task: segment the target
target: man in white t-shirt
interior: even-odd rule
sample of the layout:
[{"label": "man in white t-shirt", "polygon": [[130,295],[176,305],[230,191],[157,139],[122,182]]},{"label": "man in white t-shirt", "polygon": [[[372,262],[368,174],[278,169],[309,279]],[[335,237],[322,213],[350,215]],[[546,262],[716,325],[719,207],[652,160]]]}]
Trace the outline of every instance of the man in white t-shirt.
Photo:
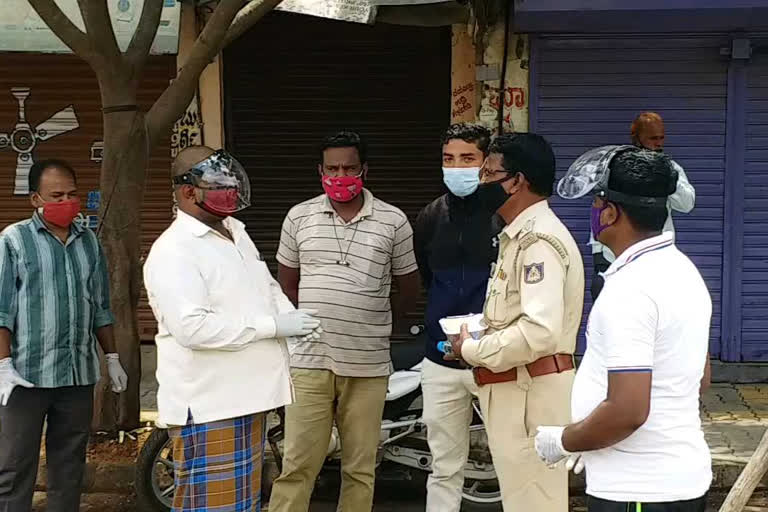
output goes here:
[{"label": "man in white t-shirt", "polygon": [[[593,233],[618,256],[605,273],[605,287],[590,314],[587,330],[587,350],[577,373],[572,394],[572,425],[539,427],[535,445],[540,457],[551,465],[569,456],[568,465],[586,466],[590,512],[623,512],[627,510],[650,512],[704,512],[706,494],[712,479],[710,454],[699,421],[699,395],[709,379],[708,344],[712,305],[708,290],[696,266],[675,247],[673,234],[662,231],[667,213],[667,197],[676,190],[677,174],[670,160],[662,154],[636,148],[618,146],[591,151],[575,162],[557,188],[565,199],[594,194],[591,219]],[[589,165],[590,154],[600,156]]]}]

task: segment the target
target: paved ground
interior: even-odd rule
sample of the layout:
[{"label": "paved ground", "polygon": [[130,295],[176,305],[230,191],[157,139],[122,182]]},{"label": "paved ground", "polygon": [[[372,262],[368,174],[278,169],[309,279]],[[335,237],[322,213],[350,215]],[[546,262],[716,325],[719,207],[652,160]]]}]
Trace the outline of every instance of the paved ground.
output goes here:
[{"label": "paved ground", "polygon": [[729,385],[715,384],[705,395],[702,400],[702,417],[705,434],[715,461],[726,460],[730,458],[745,459],[750,457],[768,426],[768,384],[750,385]]},{"label": "paved ground", "polygon": [[[424,494],[420,491],[398,487],[398,489],[386,489],[378,494],[373,512],[424,512]],[[137,511],[134,501],[130,496],[103,494],[88,494],[83,497],[80,512],[152,512],[150,511]],[[762,494],[754,497],[743,512],[768,512],[768,498]],[[334,500],[324,499],[326,500],[314,500],[311,505],[310,512],[336,512],[336,504]],[[45,493],[36,493],[32,512],[44,512],[46,503]],[[586,512],[585,500],[579,496],[571,500],[571,512]],[[718,508],[722,502],[723,495],[713,495],[706,512],[717,512]]]}]

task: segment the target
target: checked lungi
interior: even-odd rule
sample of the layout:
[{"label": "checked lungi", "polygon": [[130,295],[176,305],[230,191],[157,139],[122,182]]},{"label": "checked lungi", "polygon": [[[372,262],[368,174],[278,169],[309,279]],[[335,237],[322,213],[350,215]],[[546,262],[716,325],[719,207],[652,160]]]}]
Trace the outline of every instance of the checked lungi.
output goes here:
[{"label": "checked lungi", "polygon": [[175,489],[172,512],[261,512],[260,494],[266,414],[261,413],[241,417],[208,423],[194,424],[191,417],[185,426],[169,428],[169,434],[173,442]]}]

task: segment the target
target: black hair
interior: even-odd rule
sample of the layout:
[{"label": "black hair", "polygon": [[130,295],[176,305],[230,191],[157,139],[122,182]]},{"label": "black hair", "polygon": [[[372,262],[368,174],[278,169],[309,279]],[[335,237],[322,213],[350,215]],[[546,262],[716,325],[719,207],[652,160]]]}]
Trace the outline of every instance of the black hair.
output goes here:
[{"label": "black hair", "polygon": [[38,192],[41,178],[48,169],[55,168],[66,172],[71,175],[72,179],[77,182],[76,174],[72,166],[66,161],[59,159],[48,159],[35,162],[30,169],[28,177],[29,193]]},{"label": "black hair", "polygon": [[542,136],[532,133],[512,133],[499,135],[490,144],[489,153],[502,153],[504,169],[509,172],[523,174],[529,183],[531,191],[543,197],[550,197],[553,192],[555,177],[555,155],[550,145]]},{"label": "black hair", "polygon": [[328,136],[324,138],[320,146],[321,160],[322,162],[322,155],[324,151],[330,148],[344,148],[351,147],[357,149],[361,164],[367,163],[368,153],[367,143],[357,132],[345,130]]},{"label": "black hair", "polygon": [[441,145],[447,144],[450,140],[459,139],[465,142],[475,144],[480,151],[487,156],[490,143],[491,133],[486,127],[478,124],[464,122],[451,125],[444,133],[441,139]]},{"label": "black hair", "polygon": [[[623,151],[614,156],[609,165],[609,171],[608,189],[633,196],[665,198],[675,192],[678,178],[678,173],[674,168],[672,161],[663,153],[640,148],[632,148]],[[668,211],[665,203],[653,206],[644,206],[632,204],[624,204],[618,201],[611,201],[619,205],[635,229],[650,232],[661,232],[668,216]]]}]

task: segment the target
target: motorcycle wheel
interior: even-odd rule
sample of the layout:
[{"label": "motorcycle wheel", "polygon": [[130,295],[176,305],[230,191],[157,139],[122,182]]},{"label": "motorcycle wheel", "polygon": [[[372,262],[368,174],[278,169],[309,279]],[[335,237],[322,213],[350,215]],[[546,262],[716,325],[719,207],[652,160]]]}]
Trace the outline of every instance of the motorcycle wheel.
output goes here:
[{"label": "motorcycle wheel", "polygon": [[172,444],[166,429],[155,429],[144,444],[138,457],[134,484],[137,496],[138,510],[149,512],[169,512],[171,509],[174,491],[173,454]]},{"label": "motorcycle wheel", "polygon": [[489,480],[476,480],[466,479],[462,491],[462,512],[502,512],[503,510],[499,485],[497,479]]}]

